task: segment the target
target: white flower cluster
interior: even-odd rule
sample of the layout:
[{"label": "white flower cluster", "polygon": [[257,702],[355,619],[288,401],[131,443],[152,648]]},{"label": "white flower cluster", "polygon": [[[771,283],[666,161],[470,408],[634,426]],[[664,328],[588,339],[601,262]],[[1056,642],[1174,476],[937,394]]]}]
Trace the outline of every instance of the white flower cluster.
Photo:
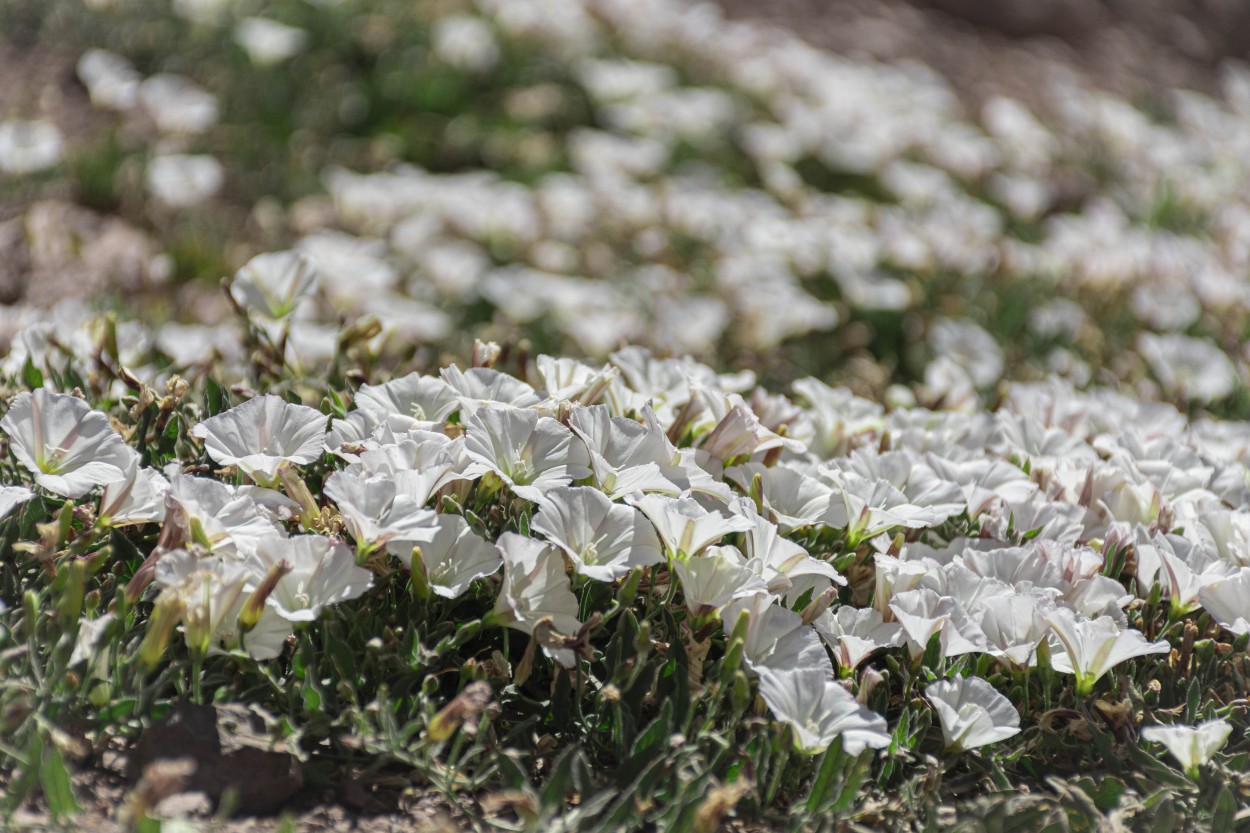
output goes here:
[{"label": "white flower cluster", "polygon": [[[936,645],[942,657],[987,654],[1007,669],[1028,673],[1044,644],[1052,669],[1073,676],[1080,695],[1120,663],[1170,649],[1127,625],[1126,607],[1157,590],[1180,617],[1201,607],[1233,634],[1250,632],[1250,434],[1242,424],[1187,420],[1171,406],[1145,404],[1105,391],[1079,393],[1059,382],[1013,386],[998,413],[884,409],[810,378],[795,384],[795,400],[752,388],[751,374],[723,376],[690,359],[664,359],[630,347],[598,366],[540,355],[526,381],[483,366],[407,376],[357,391],[354,410],[339,420],[274,396],[256,397],[191,429],[217,464],[234,467],[255,485],[234,487],[211,478],[142,468],[136,452],[83,399],[42,389],[17,396],[1,423],[17,459],[48,492],[77,499],[103,484],[99,514],[111,524],[162,523],[151,577],[182,609],[183,630],[194,655],[241,648],[260,660],[278,655],[293,625],[365,592],[388,557],[410,570],[421,591],[452,599],[503,568],[491,622],[524,631],[556,662],[572,667],[583,625],[572,581],[615,582],[648,567],[652,592],[677,592],[695,622],[717,622],[743,639],[744,660],[777,718],[791,723],[803,749],[822,749],[839,737],[849,751],[888,744],[887,726],[837,682],[882,649],[905,648],[915,661]],[[1020,731],[1017,711],[983,679],[963,678],[932,684],[928,691],[951,749],[970,749]],[[465,505],[471,494],[530,508],[529,537],[508,531],[493,541],[448,506]],[[294,519],[307,531],[324,512],[299,481],[299,470],[327,453],[340,460],[323,489],[347,536],[288,533]],[[1128,587],[1106,573],[1108,564],[1132,550],[1137,572]],[[25,487],[5,488],[6,513],[33,495]]]}]

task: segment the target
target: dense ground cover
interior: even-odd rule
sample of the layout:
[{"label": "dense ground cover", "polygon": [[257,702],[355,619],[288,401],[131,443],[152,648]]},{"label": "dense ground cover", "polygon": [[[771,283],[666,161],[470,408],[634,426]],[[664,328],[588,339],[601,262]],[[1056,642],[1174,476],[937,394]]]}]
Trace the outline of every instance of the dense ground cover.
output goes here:
[{"label": "dense ground cover", "polygon": [[[1057,88],[1046,120],[1001,97],[970,117],[942,80],[920,66],[853,63],[703,7],[660,2],[178,3],[7,3],[0,11],[12,56],[58,54],[79,85],[56,96],[32,82],[10,97],[0,139],[14,305],[6,311],[0,585],[0,750],[9,818],[71,826],[85,793],[71,779],[125,752],[137,781],[105,822],[155,830],[189,786],[240,802],[153,755],[140,738],[193,703],[243,707],[256,735],[293,774],[280,789],[351,794],[355,806],[400,812],[405,797],[435,797],[456,825],[576,830],[884,827],[992,829],[1231,826],[1244,821],[1250,521],[1246,410],[1245,77],[1231,66],[1222,101],[1185,93],[1151,115],[1089,89]],[[91,102],[75,134],[64,122],[75,94]]]}]

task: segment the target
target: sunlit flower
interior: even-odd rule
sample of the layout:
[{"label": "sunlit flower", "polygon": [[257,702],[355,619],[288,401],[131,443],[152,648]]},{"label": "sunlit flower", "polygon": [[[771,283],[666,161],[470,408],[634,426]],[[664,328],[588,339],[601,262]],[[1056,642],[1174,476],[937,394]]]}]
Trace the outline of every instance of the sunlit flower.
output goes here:
[{"label": "sunlit flower", "polygon": [[315,409],[290,403],[273,394],[254,398],[230,410],[195,425],[191,430],[191,435],[204,441],[209,455],[221,465],[234,465],[254,479],[271,483],[283,467],[292,463],[302,465],[314,462],[320,455],[328,418]]},{"label": "sunlit flower", "polygon": [[316,620],[324,607],[359,597],[372,585],[372,572],[357,566],[353,553],[342,545],[319,535],[300,535],[289,538],[270,538],[260,541],[247,564],[255,573],[248,586],[253,586],[279,564],[285,563],[291,569],[280,578],[266,602],[280,616],[292,622],[311,622]]},{"label": "sunlit flower", "polygon": [[1232,725],[1224,720],[1215,719],[1204,722],[1192,727],[1183,725],[1154,725],[1141,728],[1140,734],[1144,740],[1163,744],[1171,755],[1180,763],[1190,778],[1197,779],[1200,767],[1209,762],[1216,752],[1223,747],[1232,731]]},{"label": "sunlit flower", "polygon": [[0,171],[11,174],[23,174],[36,172],[55,166],[61,159],[63,143],[62,133],[53,123],[46,121],[7,120],[0,123]]},{"label": "sunlit flower", "polygon": [[207,131],[218,121],[218,106],[216,97],[185,76],[170,74],[158,74],[148,78],[139,85],[138,92],[139,101],[151,116],[162,132],[188,134],[198,134]]},{"label": "sunlit flower", "polygon": [[24,391],[15,397],[0,424],[0,429],[9,435],[11,448],[20,463],[35,475],[35,483],[51,492],[68,498],[79,498],[96,486],[124,479],[138,456],[113,429],[106,414],[92,409],[87,402],[74,396],[38,389],[32,393]]},{"label": "sunlit flower", "polygon": [[438,430],[449,416],[459,408],[459,401],[455,392],[441,378],[414,373],[377,386],[363,385],[356,395],[356,406],[374,422],[379,423],[393,417],[401,417],[410,421],[412,428]]},{"label": "sunlit flower", "polygon": [[106,483],[100,503],[99,516],[114,526],[161,522],[166,512],[165,499],[169,489],[169,481],[156,469],[139,467],[137,457],[132,467],[127,471],[124,479]]},{"label": "sunlit flower", "polygon": [[726,633],[733,633],[740,616],[745,614],[748,618],[744,649],[744,661],[747,667],[753,670],[763,666],[780,669],[821,669],[827,677],[832,677],[832,666],[817,633],[803,622],[799,615],[775,603],[774,597],[768,593],[757,593],[731,602],[721,610],[720,617]]},{"label": "sunlit flower", "polygon": [[452,514],[441,514],[434,517],[432,533],[416,545],[406,540],[396,540],[388,544],[388,550],[411,570],[414,548],[419,552],[421,562],[417,567],[424,570],[424,580],[434,594],[446,598],[457,598],[465,593],[474,581],[497,572],[502,562],[499,548],[478,536],[461,516]]},{"label": "sunlit flower", "polygon": [[672,567],[680,581],[686,606],[693,614],[700,615],[717,610],[735,599],[767,592],[767,586],[762,578],[747,565],[740,552],[732,547],[709,547],[702,556],[675,560]]},{"label": "sunlit flower", "polygon": [[808,754],[824,750],[840,737],[844,751],[856,756],[866,748],[881,749],[889,744],[890,736],[885,719],[862,705],[842,686],[820,669],[779,670],[765,667],[759,669],[759,692],[775,718],[790,725],[795,733],[796,747]]},{"label": "sunlit flower", "polygon": [[256,498],[264,499],[263,494],[243,488],[235,488],[214,479],[175,474],[170,477],[167,501],[176,511],[172,521],[180,527],[184,539],[214,554],[242,559],[252,552],[260,540],[286,534],[278,518],[282,509],[271,510]]},{"label": "sunlit flower", "polygon": [[649,494],[629,501],[653,523],[670,557],[676,559],[688,558],[696,555],[706,547],[717,542],[730,533],[747,531],[754,526],[748,518],[707,510],[692,498],[677,498],[656,494]]},{"label": "sunlit flower", "polygon": [[166,205],[175,208],[189,208],[202,204],[217,194],[225,183],[225,170],[217,159],[210,155],[166,154],[153,157],[148,163],[145,182],[149,192]]},{"label": "sunlit flower", "polygon": [[[552,628],[560,635],[571,636],[579,631],[581,624],[578,619],[578,602],[573,593],[563,560],[553,546],[506,531],[496,543],[504,564],[504,577],[493,613],[507,626],[532,634],[542,620],[549,619]],[[546,654],[567,667],[574,667],[575,655],[571,649],[551,646],[545,642],[541,646]]]},{"label": "sunlit flower", "polygon": [[31,490],[21,486],[0,486],[0,520],[7,517],[20,505],[32,499],[36,495]]},{"label": "sunlit flower", "polygon": [[1223,627],[1233,633],[1239,635],[1250,633],[1250,567],[1243,567],[1227,577],[1215,581],[1202,587],[1198,595],[1199,602],[1211,616]]},{"label": "sunlit flower", "polygon": [[335,503],[346,527],[360,548],[367,550],[395,541],[404,542],[410,547],[412,542],[427,540],[434,533],[435,513],[412,497],[400,491],[394,477],[346,471],[336,471],[327,478],[323,490],[325,495]]},{"label": "sunlit flower", "polygon": [[1020,715],[1007,698],[1001,694],[987,681],[979,677],[968,676],[932,683],[926,687],[925,692],[940,720],[946,746],[949,751],[958,752],[1000,741],[1020,733]]},{"label": "sunlit flower", "polygon": [[591,487],[563,487],[550,490],[539,500],[539,507],[531,522],[531,529],[553,543],[569,557],[577,573],[601,581],[612,581],[629,573],[633,568],[649,566],[662,562],[663,558],[654,528],[635,507],[614,503],[600,491]]},{"label": "sunlit flower", "polygon": [[856,668],[875,651],[885,648],[901,646],[904,640],[903,630],[900,624],[885,621],[877,610],[870,608],[858,609],[848,605],[842,605],[831,611],[827,610],[813,622],[813,626],[830,647],[842,672],[847,673]]},{"label": "sunlit flower", "polygon": [[310,259],[294,250],[256,255],[237,271],[230,285],[230,293],[242,308],[253,314],[272,321],[282,320],[290,316],[302,301],[316,290],[319,274]]},{"label": "sunlit flower", "polygon": [[588,455],[584,445],[569,429],[550,417],[540,417],[536,411],[515,408],[479,408],[466,423],[466,452],[471,458],[487,467],[504,481],[518,497],[537,502],[546,490],[589,476]]},{"label": "sunlit flower", "polygon": [[1075,675],[1077,695],[1084,696],[1091,693],[1097,681],[1114,666],[1136,657],[1169,652],[1171,647],[1167,641],[1149,642],[1140,631],[1121,628],[1112,618],[1105,616],[1090,620],[1068,608],[1060,607],[1048,614],[1047,620],[1061,647],[1052,653],[1051,664],[1056,671]]},{"label": "sunlit flower", "polygon": [[270,19],[257,17],[248,17],[239,21],[234,28],[234,39],[247,53],[252,63],[258,66],[269,66],[280,63],[294,56],[304,49],[308,40],[307,32],[299,28],[286,25]]}]

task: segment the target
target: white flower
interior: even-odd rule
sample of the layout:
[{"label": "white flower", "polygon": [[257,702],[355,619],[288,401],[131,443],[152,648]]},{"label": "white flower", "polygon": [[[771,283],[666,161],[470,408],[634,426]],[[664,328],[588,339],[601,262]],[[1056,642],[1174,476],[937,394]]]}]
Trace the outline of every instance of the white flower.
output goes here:
[{"label": "white flower", "polygon": [[949,658],[963,654],[986,651],[988,646],[984,634],[955,598],[942,596],[930,589],[917,589],[895,595],[888,605],[902,627],[913,659],[922,657],[934,634],[939,634],[942,657]]},{"label": "white flower", "polygon": [[1192,727],[1181,725],[1155,725],[1142,728],[1140,734],[1144,740],[1163,744],[1191,778],[1196,779],[1200,767],[1210,761],[1213,756],[1226,742],[1232,731],[1232,725],[1224,720],[1216,719],[1204,722]]},{"label": "white flower", "polygon": [[597,486],[613,500],[638,492],[655,492],[678,497],[682,490],[664,474],[673,468],[678,454],[659,425],[653,419],[644,424],[625,417],[614,417],[605,404],[574,409],[569,420],[569,426],[584,442],[589,450],[593,475]]},{"label": "white flower", "polygon": [[735,547],[710,547],[702,556],[675,560],[672,564],[680,583],[687,608],[696,616],[714,611],[736,599],[760,593],[767,593],[767,586],[762,578],[749,567]]},{"label": "white flower", "polygon": [[315,461],[321,454],[323,437],[327,427],[328,417],[315,409],[290,403],[277,396],[267,395],[252,399],[230,410],[195,425],[191,430],[191,435],[204,441],[209,455],[221,465],[235,465],[247,475],[258,481],[272,482],[283,467],[292,463],[303,465]]},{"label": "white flower", "polygon": [[629,501],[653,523],[670,556],[675,559],[683,559],[695,556],[706,547],[718,541],[729,533],[749,531],[754,525],[749,519],[736,515],[726,515],[706,509],[692,498],[677,498],[656,494],[649,494]]},{"label": "white flower", "polygon": [[441,514],[434,518],[432,535],[415,547],[408,541],[391,541],[387,549],[411,570],[414,548],[419,552],[426,582],[434,594],[446,598],[457,598],[468,590],[473,581],[495,573],[502,563],[499,549],[473,532],[466,520],[459,515]]},{"label": "white flower", "polygon": [[170,477],[167,502],[178,510],[173,518],[188,542],[195,543],[211,553],[242,559],[252,552],[260,540],[285,533],[275,513],[258,502],[256,493],[234,488],[217,480],[175,474]]},{"label": "white flower", "polygon": [[268,538],[260,542],[247,563],[256,575],[248,586],[253,587],[272,570],[283,562],[292,569],[280,578],[265,602],[283,618],[292,622],[315,622],[323,607],[360,597],[372,584],[372,572],[357,565],[353,553],[344,546],[319,535],[298,535],[290,538]]},{"label": "white flower", "polygon": [[813,622],[813,626],[833,651],[835,659],[844,675],[853,670],[875,651],[885,648],[901,646],[904,640],[902,627],[898,623],[886,622],[877,610],[870,608],[858,609],[845,604],[833,611],[827,610]]},{"label": "white flower", "polygon": [[1198,599],[1201,604],[1216,622],[1234,634],[1242,635],[1250,632],[1250,567],[1243,567],[1231,575],[1206,585],[1199,590]]},{"label": "white flower", "polygon": [[225,172],[220,162],[210,155],[166,154],[153,157],[148,163],[145,182],[149,192],[163,203],[174,208],[187,208],[199,205],[216,195],[224,184]]},{"label": "white flower", "polygon": [[270,19],[255,17],[241,19],[236,25],[234,31],[234,39],[247,53],[253,64],[257,66],[271,66],[282,62],[294,56],[304,49],[307,44],[308,36],[304,30],[286,25]]},{"label": "white flower", "polygon": [[447,418],[459,408],[459,401],[455,392],[441,378],[413,373],[378,386],[363,385],[356,394],[356,407],[376,423],[380,423],[392,417],[401,417],[409,420],[413,429],[440,430]]},{"label": "white flower", "polygon": [[460,400],[461,412],[461,421],[465,422],[480,408],[500,408],[527,409],[540,404],[544,400],[530,385],[509,375],[487,368],[472,368],[467,371],[461,371],[455,365],[440,369],[440,376],[454,391]]},{"label": "white flower", "polygon": [[872,480],[851,472],[827,470],[833,490],[828,511],[821,521],[834,529],[844,529],[850,546],[857,546],[859,542],[898,527],[914,529],[935,525],[945,519],[945,510],[939,507],[929,508],[913,505],[904,494],[888,481],[883,479]]},{"label": "white flower", "polygon": [[843,749],[850,755],[857,755],[867,748],[883,749],[890,743],[890,737],[885,719],[858,703],[852,694],[819,669],[780,670],[764,667],[759,669],[759,692],[775,718],[788,724],[795,730],[796,744],[801,751],[811,754],[826,749],[837,739],[841,737]]},{"label": "white flower", "polygon": [[466,452],[471,458],[487,467],[508,484],[517,496],[527,500],[538,501],[546,490],[589,476],[589,458],[585,447],[569,429],[550,417],[540,417],[535,411],[516,408],[479,408],[466,423]]},{"label": "white flower", "polygon": [[490,469],[468,457],[463,437],[452,441],[445,436],[427,432],[412,431],[406,435],[415,438],[382,445],[360,455],[359,469],[371,476],[384,475],[394,480],[397,494],[404,494],[411,498],[420,506],[424,506],[442,489],[458,482],[475,480]]},{"label": "white flower", "polygon": [[326,479],[323,489],[325,496],[333,500],[349,532],[363,551],[394,542],[403,542],[409,550],[413,542],[426,541],[434,534],[435,513],[409,495],[400,492],[394,476],[370,476],[359,472],[336,471]]},{"label": "white flower", "polygon": [[1010,593],[983,599],[977,609],[978,622],[989,643],[987,652],[1009,667],[1023,669],[1036,664],[1036,648],[1045,636],[1050,627],[1044,616],[1044,610],[1051,605],[1038,591],[1030,593]]},{"label": "white flower", "polygon": [[466,15],[454,15],[440,18],[433,27],[431,34],[433,52],[440,60],[457,69],[478,73],[487,72],[497,64],[500,58],[500,50],[489,24],[479,17]]},{"label": "white flower", "polygon": [[761,502],[764,513],[785,533],[816,523],[824,518],[829,510],[833,489],[800,464],[781,463],[769,468],[760,463],[752,462],[725,470],[725,477],[734,482],[745,492],[753,490],[755,477],[759,477]]},{"label": "white flower", "polygon": [[[563,560],[553,546],[510,532],[500,535],[497,546],[504,564],[504,577],[493,613],[507,626],[532,634],[540,621],[548,618],[554,631],[565,636],[575,635],[582,625],[577,619],[578,603],[573,593]],[[568,648],[552,647],[545,643],[541,646],[547,655],[569,668],[573,667],[576,660],[574,652]]]},{"label": "white flower", "polygon": [[1210,341],[1177,334],[1158,335],[1151,333],[1142,333],[1138,340],[1138,348],[1166,392],[1194,401],[1204,403],[1222,399],[1232,392],[1238,380],[1236,369],[1226,353]]},{"label": "white flower", "polygon": [[748,621],[744,649],[744,662],[749,669],[754,670],[764,666],[783,670],[797,668],[821,670],[826,677],[832,677],[832,666],[817,633],[810,627],[805,625],[798,614],[774,603],[774,597],[767,593],[757,593],[734,601],[723,607],[720,615],[723,627],[727,634],[733,632],[741,615],[747,615]]},{"label": "white flower", "polygon": [[137,458],[123,480],[114,481],[106,485],[100,503],[99,517],[107,520],[113,526],[162,522],[166,514],[165,497],[169,490],[169,481],[158,471],[151,468],[139,468]]},{"label": "white flower", "polygon": [[0,486],[0,519],[8,517],[16,507],[32,499],[36,495],[31,490],[21,486]]},{"label": "white flower", "polygon": [[141,82],[138,91],[139,101],[152,117],[160,131],[167,133],[198,134],[206,131],[216,124],[218,116],[217,98],[185,76],[169,74],[156,74]]},{"label": "white flower", "polygon": [[750,561],[758,563],[771,592],[784,592],[787,599],[796,598],[809,590],[818,594],[834,584],[845,585],[846,581],[830,563],[814,558],[800,545],[782,536],[777,526],[758,514],[754,503],[748,498],[742,496],[729,505],[732,512],[751,521],[753,527],[745,531],[743,542],[743,553]]},{"label": "white flower", "polygon": [[124,479],[138,456],[111,427],[108,416],[77,397],[38,389],[32,393],[23,391],[13,401],[0,424],[0,428],[9,435],[12,450],[19,462],[35,475],[36,483],[49,491],[64,497],[79,498],[96,486]]},{"label": "white flower", "polygon": [[283,320],[292,314],[303,299],[309,296],[316,290],[319,278],[316,268],[308,257],[295,250],[256,255],[237,271],[230,285],[231,294],[238,304],[250,313],[272,321]]},{"label": "white flower", "polygon": [[987,681],[979,677],[962,677],[954,679],[935,682],[926,687],[925,694],[932,704],[939,717],[947,750],[955,752],[963,751],[1003,740],[1020,733],[1020,715],[1007,698],[1001,694]]},{"label": "white flower", "polygon": [[8,120],[0,123],[0,171],[11,174],[23,174],[36,172],[55,166],[61,159],[63,143],[62,133],[53,123],[45,121]]},{"label": "white flower", "polygon": [[1139,631],[1121,628],[1111,617],[1105,616],[1090,620],[1068,608],[1060,607],[1048,614],[1047,620],[1062,649],[1052,654],[1051,663],[1054,670],[1076,675],[1078,696],[1086,696],[1092,692],[1095,684],[1106,672],[1116,665],[1136,657],[1169,652],[1171,647],[1166,640],[1150,643]]},{"label": "white flower", "polygon": [[601,581],[613,581],[626,575],[634,568],[655,565],[663,560],[658,539],[653,527],[639,511],[631,506],[616,504],[596,488],[588,487],[563,487],[550,490],[539,502],[539,508],[531,522],[531,529],[545,537],[568,555],[577,573]]},{"label": "white flower", "polygon": [[78,77],[88,89],[93,106],[122,111],[128,110],[137,104],[138,88],[143,78],[124,57],[102,49],[89,49],[80,58],[76,67]]}]

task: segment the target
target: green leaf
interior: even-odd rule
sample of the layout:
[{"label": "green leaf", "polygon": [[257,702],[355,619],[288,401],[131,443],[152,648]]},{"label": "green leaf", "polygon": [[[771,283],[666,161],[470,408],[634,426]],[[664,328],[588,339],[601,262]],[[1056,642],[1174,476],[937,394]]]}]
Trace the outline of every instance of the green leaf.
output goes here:
[{"label": "green leaf", "polygon": [[40,782],[48,807],[49,813],[54,821],[65,822],[81,809],[74,796],[70,776],[61,753],[54,743],[49,743],[45,746],[40,767]]}]

